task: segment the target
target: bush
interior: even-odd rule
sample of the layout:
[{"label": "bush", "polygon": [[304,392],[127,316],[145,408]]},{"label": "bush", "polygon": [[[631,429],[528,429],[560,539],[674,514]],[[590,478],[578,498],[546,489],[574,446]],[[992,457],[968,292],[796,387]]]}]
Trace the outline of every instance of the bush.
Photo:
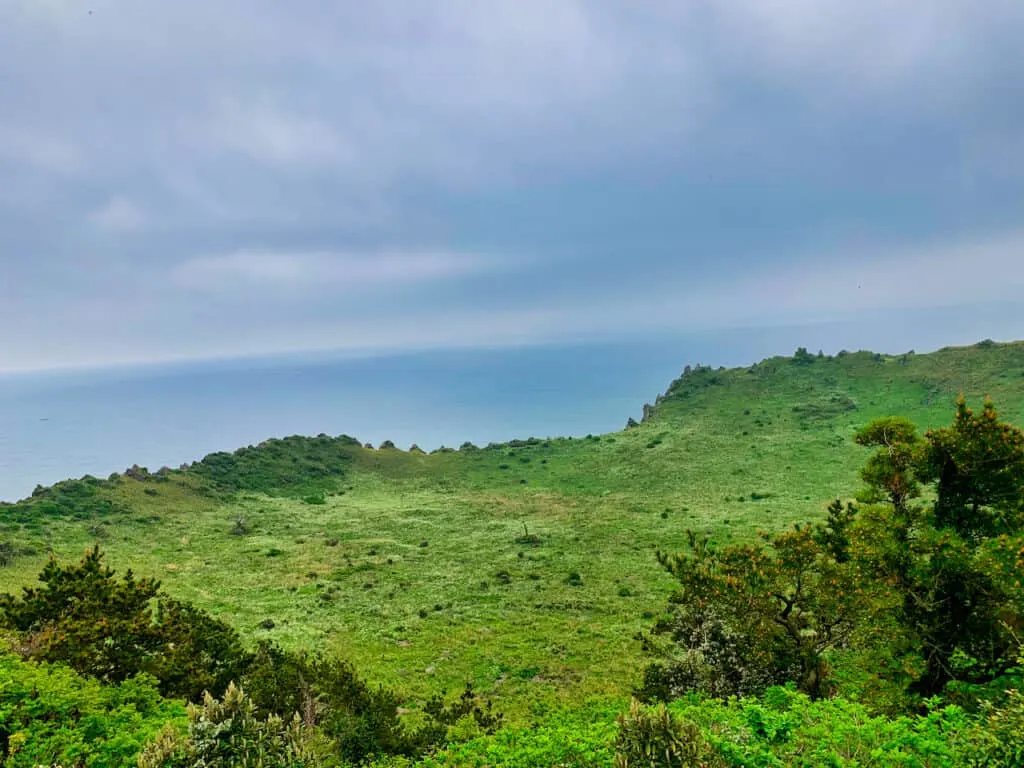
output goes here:
[{"label": "bush", "polygon": [[5,768],[35,768],[42,765],[91,766],[133,766],[140,750],[167,722],[178,723],[186,718],[182,703],[161,699],[152,679],[144,676],[127,680],[115,686],[105,686],[94,680],[84,678],[64,666],[27,662],[10,653],[1,653],[0,661],[0,689],[3,695],[0,710],[0,759]]},{"label": "bush", "polygon": [[324,745],[315,740],[311,731],[296,714],[287,722],[273,714],[262,720],[257,717],[255,707],[240,688],[230,685],[221,701],[207,694],[201,707],[193,704],[189,706],[187,733],[183,734],[173,725],[168,725],[145,749],[138,759],[138,768],[312,768],[326,764],[323,760]]},{"label": "bush", "polygon": [[144,672],[156,678],[164,695],[197,699],[206,689],[221,693],[246,659],[237,633],[224,623],[191,606],[161,594],[159,582],[148,578],[136,579],[130,570],[118,580],[113,570],[105,566],[99,548],[95,548],[76,566],[61,567],[52,558],[40,574],[41,588],[25,588],[20,599],[10,595],[0,595],[0,626],[16,632],[23,655],[47,662],[63,662],[80,673],[107,683],[118,683]]},{"label": "bush", "polygon": [[690,722],[683,721],[660,704],[652,710],[648,710],[635,700],[631,704],[628,713],[620,716],[618,721],[619,731],[615,743],[616,753],[615,768],[703,768],[707,766],[725,765],[716,757],[697,726]]},{"label": "bush", "polygon": [[192,465],[188,471],[203,479],[218,491],[229,493],[244,491],[301,496],[332,490],[340,483],[353,459],[354,450],[361,445],[352,438],[343,435],[336,438],[323,435],[316,437],[302,437],[296,436],[268,440],[255,447],[242,448],[232,453],[222,452],[212,453]]},{"label": "bush", "polygon": [[470,715],[484,728],[493,728],[500,723],[500,717],[492,714],[489,707],[481,707],[471,687],[453,704],[446,704],[442,697],[433,697],[424,708],[426,721],[414,729],[402,722],[399,713],[400,700],[394,693],[382,687],[374,688],[361,679],[354,667],[347,662],[304,653],[289,653],[266,641],[260,643],[241,681],[250,695],[257,717],[277,716],[285,719],[298,712],[305,723],[313,723],[330,740],[338,757],[352,763],[359,763],[377,755],[421,756],[445,740],[450,725],[463,716]]},{"label": "bush", "polygon": [[498,766],[505,768],[531,768],[555,766],[597,768],[612,768],[614,761],[615,718],[620,705],[594,702],[574,711],[559,710],[548,712],[533,725],[501,728],[492,736],[480,735],[462,744],[451,744],[435,755],[426,758],[419,764],[424,768]]},{"label": "bush", "polygon": [[1021,768],[1024,764],[1024,697],[1018,691],[1010,690],[1005,704],[999,708],[987,703],[983,706],[983,716],[971,735],[968,752],[970,759],[970,765],[987,766],[994,768]]}]

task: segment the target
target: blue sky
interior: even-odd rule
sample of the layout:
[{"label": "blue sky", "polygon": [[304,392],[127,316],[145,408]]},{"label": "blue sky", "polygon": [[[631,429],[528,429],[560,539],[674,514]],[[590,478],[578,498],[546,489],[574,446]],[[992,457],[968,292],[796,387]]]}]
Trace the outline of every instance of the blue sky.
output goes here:
[{"label": "blue sky", "polygon": [[895,0],[651,0],[641,3],[560,0],[421,0],[405,2],[5,0],[0,16],[0,372],[333,350],[354,354],[549,343],[664,333],[791,327],[817,339],[831,324],[863,331],[863,346],[885,347],[890,329],[902,347],[962,342],[964,333],[1024,338],[1024,5],[1017,0],[904,2]]}]

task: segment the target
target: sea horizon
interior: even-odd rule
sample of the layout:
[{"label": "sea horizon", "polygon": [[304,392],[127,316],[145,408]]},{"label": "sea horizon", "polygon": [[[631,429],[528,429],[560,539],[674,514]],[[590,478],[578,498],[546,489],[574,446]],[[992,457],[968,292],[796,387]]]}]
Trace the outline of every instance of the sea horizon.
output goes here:
[{"label": "sea horizon", "polygon": [[[215,451],[230,451],[271,438],[297,434],[347,434],[375,445],[389,439],[404,450],[414,443],[425,450],[530,437],[580,436],[617,431],[669,386],[686,365],[740,366],[777,354],[791,355],[798,345],[832,354],[844,348],[897,353],[912,348],[896,333],[866,333],[863,325],[837,323],[808,327],[746,329],[483,349],[437,349],[362,356],[325,352],[77,370],[0,373],[0,501],[11,502],[29,495],[35,487],[89,474],[102,478],[136,464],[153,469],[193,462]],[[988,336],[966,328],[954,338],[917,348],[922,352],[953,344],[972,343]]]}]

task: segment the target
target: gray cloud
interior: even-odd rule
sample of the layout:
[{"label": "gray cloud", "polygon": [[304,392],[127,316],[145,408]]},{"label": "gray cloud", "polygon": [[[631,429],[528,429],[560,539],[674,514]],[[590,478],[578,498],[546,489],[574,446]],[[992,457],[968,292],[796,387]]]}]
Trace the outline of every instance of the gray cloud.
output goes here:
[{"label": "gray cloud", "polygon": [[[919,281],[912,302],[927,307],[965,300],[941,275],[988,261],[1006,277],[993,290],[1020,285],[1019,212],[1024,204],[1024,106],[1013,95],[1023,73],[1024,7],[1008,0],[978,4],[940,0],[918,8],[891,0],[822,4],[804,0],[731,0],[621,4],[598,2],[277,3],[266,0],[142,4],[119,0],[12,0],[0,6],[1,102],[0,189],[0,370],[344,347],[366,351],[428,345],[525,343],[629,330],[817,318],[832,300],[846,312],[868,311],[900,299],[884,275]],[[831,294],[827,286],[848,285],[866,273],[856,293]]]}]

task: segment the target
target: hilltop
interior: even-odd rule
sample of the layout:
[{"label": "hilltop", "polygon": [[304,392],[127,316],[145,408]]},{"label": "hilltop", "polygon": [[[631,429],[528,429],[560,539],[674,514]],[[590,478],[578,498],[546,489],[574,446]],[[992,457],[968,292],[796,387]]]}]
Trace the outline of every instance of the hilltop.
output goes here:
[{"label": "hilltop", "polygon": [[167,591],[228,621],[250,641],[268,637],[289,648],[317,648],[349,657],[372,681],[386,683],[421,700],[440,689],[457,690],[468,679],[483,693],[499,693],[512,719],[553,702],[578,702],[592,695],[624,696],[644,663],[636,637],[663,608],[673,582],[654,560],[654,549],[679,549],[691,528],[723,542],[750,540],[757,531],[821,518],[829,501],[854,495],[866,454],[851,438],[873,418],[899,413],[925,428],[949,422],[958,393],[977,403],[989,395],[1009,423],[1024,423],[1024,343],[984,343],[923,354],[883,355],[865,352],[771,358],[741,369],[689,368],[644,410],[644,419],[616,433],[572,438],[525,437],[500,444],[424,451],[365,446],[352,437],[290,437],[204,458],[186,467],[153,471],[137,467],[106,479],[82,478],[39,489],[21,503],[0,505],[6,567],[0,569],[0,592],[31,583],[50,554],[66,561],[98,542],[112,567],[159,578]]}]

